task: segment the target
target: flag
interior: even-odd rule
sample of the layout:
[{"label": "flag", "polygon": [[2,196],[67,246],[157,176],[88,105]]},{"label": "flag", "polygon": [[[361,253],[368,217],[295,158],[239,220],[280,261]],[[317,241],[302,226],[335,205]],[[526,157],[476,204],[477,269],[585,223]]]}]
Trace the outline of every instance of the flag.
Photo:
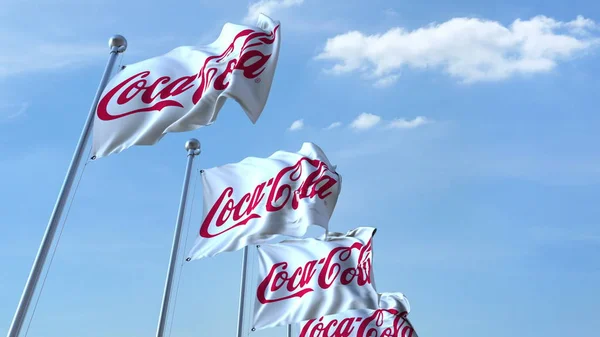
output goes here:
[{"label": "flag", "polygon": [[414,337],[418,337],[407,317],[410,310],[410,306],[407,298],[401,293],[384,293],[379,295],[379,309],[375,310],[363,309],[350,310],[339,314],[324,316],[303,322],[299,337]]},{"label": "flag", "polygon": [[134,145],[154,145],[167,133],[190,131],[213,123],[227,98],[232,98],[239,104],[253,123],[257,121],[266,104],[278,59],[280,43],[280,24],[261,14],[255,27],[229,23],[225,24],[218,39],[211,44],[198,47],[184,46],[176,48],[167,54],[128,65],[113,77],[103,92],[97,106],[93,129],[93,158],[98,158],[122,151]]},{"label": "flag", "polygon": [[304,143],[299,152],[278,151],[267,158],[248,157],[240,162],[204,170],[202,174],[204,215],[196,241],[188,256],[188,260],[210,257],[222,252],[237,250],[251,244],[260,244],[280,235],[302,237],[310,225],[320,226],[326,229],[337,202],[341,187],[341,178],[329,161],[322,149],[312,143]]},{"label": "flag", "polygon": [[378,294],[375,288],[372,267],[372,237],[377,229],[368,227],[360,227],[345,233],[330,233],[322,238],[292,239],[275,244],[260,245],[258,249],[258,284],[256,292],[253,326],[255,330],[300,322],[326,315],[331,315],[353,309],[378,309]]}]

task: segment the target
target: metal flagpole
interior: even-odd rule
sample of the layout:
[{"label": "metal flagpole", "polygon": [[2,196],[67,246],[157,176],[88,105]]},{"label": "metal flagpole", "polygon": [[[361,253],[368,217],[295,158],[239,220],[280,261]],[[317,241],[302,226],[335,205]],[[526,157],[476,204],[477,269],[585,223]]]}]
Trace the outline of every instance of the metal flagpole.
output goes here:
[{"label": "metal flagpole", "polygon": [[99,100],[102,93],[107,84],[118,55],[126,50],[127,46],[127,41],[122,35],[115,35],[109,39],[110,54],[109,59],[103,74],[74,153],[49,221],[22,295],[8,332],[8,337],[18,337],[26,316],[49,251],[53,242],[54,236],[59,224],[62,213],[78,170],[91,129]]},{"label": "metal flagpole", "polygon": [[246,281],[247,265],[248,246],[245,246],[243,251],[242,264],[241,279],[240,292],[239,307],[238,312],[237,333],[236,337],[242,337],[242,329],[244,309]]},{"label": "metal flagpole", "polygon": [[177,217],[175,230],[166,280],[164,290],[156,337],[163,337],[166,323],[172,284],[179,247],[181,232],[184,219],[187,196],[188,196],[188,190],[194,157],[200,153],[200,142],[196,139],[192,138],[186,142],[185,147],[188,153],[187,165],[184,177],[183,187]]}]

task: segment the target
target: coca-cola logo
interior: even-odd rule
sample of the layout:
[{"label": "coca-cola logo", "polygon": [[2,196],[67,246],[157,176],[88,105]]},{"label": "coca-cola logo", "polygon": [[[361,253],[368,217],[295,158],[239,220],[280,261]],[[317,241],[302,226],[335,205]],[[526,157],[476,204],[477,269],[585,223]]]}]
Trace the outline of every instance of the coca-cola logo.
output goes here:
[{"label": "coca-cola logo", "polygon": [[[257,290],[257,299],[263,304],[278,302],[296,297],[300,298],[309,293],[313,292],[315,285],[324,290],[330,288],[335,282],[345,286],[354,283],[358,286],[363,286],[371,283],[371,267],[372,239],[365,244],[356,242],[349,246],[342,246],[332,249],[327,256],[318,260],[312,260],[292,271],[288,270],[289,262],[281,262],[273,264],[267,275],[259,284]],[[353,253],[358,253],[357,257],[352,260]],[[346,264],[346,268],[342,270],[342,264]],[[316,282],[312,281],[316,275]],[[316,269],[320,269],[318,275]]]},{"label": "coca-cola logo", "polygon": [[[143,112],[160,111],[167,107],[184,107],[185,103],[177,100],[177,96],[195,87],[191,100],[195,106],[210,87],[218,91],[226,90],[230,83],[230,74],[235,70],[240,70],[245,78],[252,79],[257,78],[265,69],[271,54],[264,55],[260,50],[250,48],[262,45],[274,44],[279,24],[272,31],[268,33],[251,29],[246,29],[238,33],[222,54],[208,57],[199,71],[195,74],[174,79],[168,76],[162,76],[151,82],[147,81],[151,74],[151,70],[142,71],[131,76],[115,86],[102,97],[97,108],[97,115],[100,120],[108,121]],[[117,114],[108,111],[108,107],[111,102],[120,107],[117,111],[125,111]],[[239,51],[235,50],[236,41],[245,38]],[[222,61],[234,54],[240,53],[238,57],[230,58],[224,67]],[[128,104],[139,106],[140,100],[144,107],[127,109]]]},{"label": "coca-cola logo", "polygon": [[[253,190],[246,193],[237,201],[233,200],[234,187],[226,187],[209,210],[200,228],[200,236],[204,238],[212,238],[238,227],[246,225],[252,220],[261,218],[265,213],[282,211],[287,205],[293,210],[298,209],[301,200],[307,198],[315,198],[324,199],[333,193],[332,189],[338,182],[337,173],[331,172],[325,163],[317,159],[311,159],[307,157],[302,157],[294,165],[283,168],[276,176],[257,185]],[[265,197],[264,209],[257,209]],[[304,172],[304,167],[308,168],[309,172]]]},{"label": "coca-cola logo", "polygon": [[332,318],[336,316],[327,316],[309,320],[304,324],[300,333],[299,337],[401,337],[413,337],[414,331],[414,329],[406,317],[407,311],[400,312],[395,309],[380,309],[365,317],[347,317],[340,319]]}]

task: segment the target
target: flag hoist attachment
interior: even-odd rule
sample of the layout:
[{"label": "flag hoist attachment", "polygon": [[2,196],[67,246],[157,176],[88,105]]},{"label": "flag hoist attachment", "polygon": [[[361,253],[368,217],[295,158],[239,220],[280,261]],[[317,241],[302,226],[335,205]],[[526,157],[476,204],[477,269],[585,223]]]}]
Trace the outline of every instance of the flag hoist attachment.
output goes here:
[{"label": "flag hoist attachment", "polygon": [[187,151],[187,164],[185,172],[182,191],[176,223],[171,253],[164,290],[156,336],[159,337],[163,337],[166,324],[173,280],[176,264],[184,218],[190,180],[193,164],[194,156],[201,154],[200,143],[197,139],[192,138],[185,143],[185,148]]},{"label": "flag hoist attachment", "polygon": [[18,337],[22,327],[43,269],[64,209],[70,194],[90,133],[95,115],[96,109],[101,95],[107,84],[118,55],[127,49],[127,41],[122,35],[115,35],[109,39],[110,56],[94,98],[67,172],[45,232],[27,281],[7,335],[9,337]]}]

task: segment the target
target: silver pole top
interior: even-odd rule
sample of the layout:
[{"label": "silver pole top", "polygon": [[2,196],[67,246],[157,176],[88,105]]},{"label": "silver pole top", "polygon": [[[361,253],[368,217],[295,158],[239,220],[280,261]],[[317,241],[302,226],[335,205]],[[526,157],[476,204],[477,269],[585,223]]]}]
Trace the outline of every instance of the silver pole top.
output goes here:
[{"label": "silver pole top", "polygon": [[198,153],[200,152],[200,148],[201,146],[200,141],[194,138],[190,138],[185,144],[185,149],[188,151],[192,150],[194,153]]},{"label": "silver pole top", "polygon": [[127,41],[125,37],[117,34],[117,35],[112,36],[109,40],[109,46],[111,49],[116,48],[118,53],[120,53],[124,52],[127,48]]}]

